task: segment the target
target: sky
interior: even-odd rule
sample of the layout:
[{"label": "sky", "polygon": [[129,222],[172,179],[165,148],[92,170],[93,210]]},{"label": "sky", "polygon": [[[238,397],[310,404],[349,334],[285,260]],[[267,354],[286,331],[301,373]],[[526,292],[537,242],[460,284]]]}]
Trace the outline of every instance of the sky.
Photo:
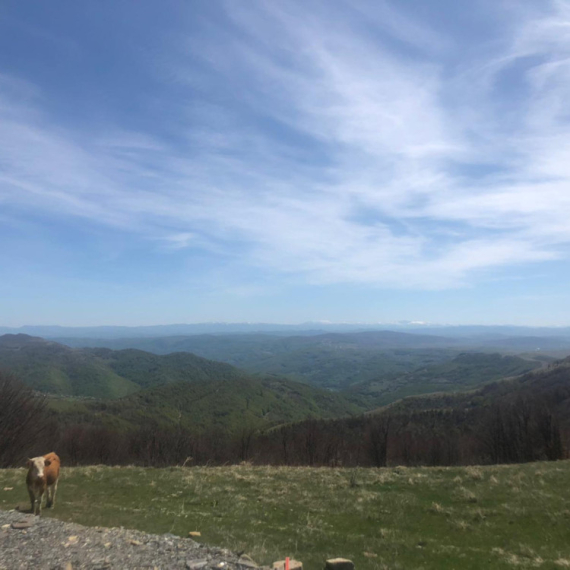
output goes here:
[{"label": "sky", "polygon": [[450,0],[170,0],[78,2],[74,0],[4,0],[0,5],[0,325],[143,325],[208,321],[293,323],[309,321],[370,322],[419,321],[458,324],[570,325],[570,0],[477,0],[467,3]]}]

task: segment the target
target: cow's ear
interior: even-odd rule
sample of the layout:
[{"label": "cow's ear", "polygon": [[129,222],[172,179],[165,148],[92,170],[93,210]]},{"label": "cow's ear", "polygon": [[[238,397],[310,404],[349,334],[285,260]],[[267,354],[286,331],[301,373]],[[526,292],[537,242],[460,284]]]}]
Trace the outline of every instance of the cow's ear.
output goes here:
[{"label": "cow's ear", "polygon": [[26,461],[26,465],[29,469],[32,465],[32,463],[31,459],[29,459]]},{"label": "cow's ear", "polygon": [[51,465],[51,460],[47,459],[46,458],[45,463],[46,468],[47,466]]}]

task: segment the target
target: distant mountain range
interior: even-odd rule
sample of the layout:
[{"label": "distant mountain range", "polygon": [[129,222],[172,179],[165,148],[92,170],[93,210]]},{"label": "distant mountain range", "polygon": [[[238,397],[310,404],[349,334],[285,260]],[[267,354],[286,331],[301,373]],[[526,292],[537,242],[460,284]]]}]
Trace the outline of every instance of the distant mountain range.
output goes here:
[{"label": "distant mountain range", "polygon": [[20,333],[52,339],[62,337],[75,338],[82,337],[110,339],[152,337],[204,334],[262,333],[279,334],[319,334],[326,331],[360,331],[378,327],[356,324],[347,324],[307,323],[295,325],[262,323],[197,323],[195,324],[177,324],[127,327],[123,326],[68,327],[62,326],[38,326],[30,325],[19,327],[0,327],[0,334],[16,334]]},{"label": "distant mountain range", "polygon": [[299,324],[243,323],[211,323],[177,324],[146,326],[105,326],[83,327],[45,326],[0,327],[0,334],[15,334],[20,333],[47,338],[89,338],[108,339],[178,336],[205,334],[268,333],[282,335],[310,335],[334,332],[385,331],[405,332],[454,338],[484,339],[489,340],[504,337],[570,338],[570,327],[487,326],[483,325],[431,325],[412,323],[396,323],[382,324],[308,322]]},{"label": "distant mountain range", "polygon": [[480,337],[448,337],[396,331],[364,331],[290,336],[259,333],[246,333],[127,338],[117,339],[75,338],[59,338],[59,342],[75,347],[104,347],[116,350],[134,348],[158,354],[167,354],[173,352],[189,352],[209,359],[228,363],[251,372],[277,375],[329,389],[345,389],[357,383],[387,379],[424,367],[450,360],[462,352],[492,352],[513,353],[528,352],[533,360],[546,352],[560,358],[570,353],[570,338],[556,337],[510,337],[498,336],[486,340]]}]

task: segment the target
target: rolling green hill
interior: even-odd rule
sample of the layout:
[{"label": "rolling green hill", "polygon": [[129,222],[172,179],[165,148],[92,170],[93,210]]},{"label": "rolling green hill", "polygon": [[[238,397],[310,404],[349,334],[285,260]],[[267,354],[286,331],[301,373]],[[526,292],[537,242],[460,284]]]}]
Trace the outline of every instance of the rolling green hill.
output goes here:
[{"label": "rolling green hill", "polygon": [[16,374],[27,384],[39,391],[52,394],[101,398],[119,398],[151,386],[180,381],[203,381],[242,378],[246,374],[227,364],[215,362],[187,353],[183,353],[160,356],[137,350],[75,349],[36,337],[25,335],[5,335],[0,337],[0,368],[9,370]]},{"label": "rolling green hill", "polygon": [[180,425],[184,427],[204,429],[218,428],[231,431],[242,426],[263,428],[287,422],[299,421],[309,417],[322,418],[335,418],[362,413],[365,408],[348,400],[340,394],[318,389],[291,381],[273,378],[243,378],[187,382],[176,382],[143,390],[118,400],[85,400],[51,399],[51,406],[64,422],[98,424],[125,429],[154,423],[164,426]]},{"label": "rolling green hill", "polygon": [[158,354],[186,351],[206,358],[229,363],[250,372],[279,375],[315,386],[337,390],[346,388],[353,384],[377,378],[379,374],[406,373],[419,367],[451,359],[458,354],[458,349],[447,347],[454,344],[454,340],[388,331],[370,331],[361,333],[341,334],[337,333],[306,336],[292,336],[286,337],[264,334],[204,335],[151,338],[119,339],[61,339],[73,346],[106,347],[116,349],[134,348]]},{"label": "rolling green hill", "polygon": [[380,376],[390,378],[405,374],[420,367],[449,360],[457,354],[456,350],[446,349],[402,349],[376,350],[350,347],[341,348],[334,346],[312,346],[285,353],[278,354],[244,364],[248,370],[263,373],[277,374],[312,385],[330,389],[343,390],[362,382],[375,380]]},{"label": "rolling green hill", "polygon": [[[439,385],[443,383],[470,386],[506,375],[516,374],[530,370],[533,366],[522,365],[520,361],[512,361],[512,372],[508,363],[483,356],[492,352],[511,353],[519,344],[525,352],[530,347],[542,346],[536,338],[527,337],[512,339],[500,337],[486,338],[449,338],[441,336],[413,334],[390,331],[368,331],[360,332],[284,336],[272,334],[207,334],[150,338],[123,338],[117,339],[75,338],[61,339],[72,346],[105,347],[115,349],[135,348],[156,354],[166,354],[174,352],[190,352],[208,359],[225,362],[256,374],[271,374],[320,387],[335,390],[345,390],[354,385],[366,383],[375,384],[369,391],[374,397],[382,390],[382,382],[397,387],[404,384],[413,391],[401,391],[401,397],[414,392],[415,386],[419,386],[420,392],[444,389]],[[454,358],[467,351],[481,354],[474,357],[478,362],[452,362]],[[549,357],[534,349],[525,359],[533,361]],[[417,376],[416,371],[442,364],[442,370],[430,370]],[[567,354],[563,352],[554,356],[561,358]],[[451,363],[447,369],[444,365],[445,361]],[[431,375],[437,376],[431,383]]]},{"label": "rolling green hill", "polygon": [[375,401],[377,405],[385,405],[409,396],[438,392],[456,392],[471,389],[482,384],[509,377],[517,376],[541,367],[542,362],[507,355],[480,353],[461,353],[452,360],[423,367],[403,375],[384,375],[370,381],[354,385],[350,389],[350,393],[359,395],[369,401]]},{"label": "rolling green hill", "polygon": [[126,428],[142,425],[150,420],[163,425],[181,424],[186,427],[233,429],[237,426],[252,425],[263,427],[298,421],[308,417],[323,418],[336,418],[356,415],[407,396],[435,392],[441,397],[441,391],[464,391],[490,381],[527,371],[539,365],[516,357],[475,353],[459,355],[454,361],[423,368],[415,373],[353,387],[348,391],[336,392],[324,390],[289,380],[273,377],[247,377],[172,383],[152,387],[112,402],[107,401],[57,400],[52,402],[52,407],[58,410],[65,421],[95,423]]},{"label": "rolling green hill", "polygon": [[66,346],[28,335],[19,334],[0,336],[0,368],[12,371],[27,384],[36,390],[48,393],[82,396],[117,398],[134,392],[140,389],[137,383],[116,373],[100,359],[81,349],[72,349]]},{"label": "rolling green hill", "polygon": [[226,379],[233,380],[243,377],[246,373],[230,365],[210,360],[185,352],[168,354],[160,356],[140,350],[130,349],[116,351],[107,349],[83,349],[90,355],[100,361],[116,374],[137,384],[140,388],[144,388],[173,382],[186,381],[194,382]]},{"label": "rolling green hill", "polygon": [[318,418],[340,417],[362,412],[368,408],[358,403],[358,398],[347,399],[342,395],[288,380],[271,377],[252,377],[228,364],[215,362],[187,353],[175,353],[161,356],[133,349],[115,351],[103,348],[75,349],[28,335],[5,335],[0,338],[0,367],[11,370],[36,390],[51,394],[50,406],[64,423],[100,424],[122,428],[137,427],[153,421],[160,425],[179,424],[188,427],[233,429],[237,425],[270,425],[304,419],[311,416]]},{"label": "rolling green hill", "polygon": [[[232,428],[237,425],[256,424],[267,426],[296,421],[309,417],[322,418],[343,417],[365,412],[407,396],[436,392],[466,390],[491,381],[524,373],[542,365],[538,362],[513,356],[479,353],[456,354],[445,349],[394,349],[379,351],[373,348],[386,341],[383,335],[321,335],[317,345],[303,347],[305,337],[278,339],[282,348],[288,346],[292,350],[267,357],[263,370],[272,372],[274,376],[259,374],[254,376],[225,363],[216,362],[185,352],[158,355],[135,349],[113,350],[106,348],[77,349],[26,335],[5,335],[0,338],[0,368],[10,369],[35,389],[53,395],[51,406],[65,422],[113,425],[124,428],[141,425],[150,420],[166,425],[178,422],[186,426]],[[331,387],[349,386],[348,390],[333,392],[309,384]],[[281,372],[295,370],[287,380]],[[369,378],[366,382],[353,383],[362,376]],[[307,383],[295,382],[302,376]]]},{"label": "rolling green hill", "polygon": [[429,411],[463,409],[473,409],[484,406],[489,406],[503,402],[515,402],[521,397],[528,397],[532,399],[548,402],[557,412],[565,424],[570,424],[570,357],[550,364],[546,368],[538,369],[514,378],[489,383],[465,392],[448,393],[438,392],[430,394],[407,397],[377,411],[404,412]]}]

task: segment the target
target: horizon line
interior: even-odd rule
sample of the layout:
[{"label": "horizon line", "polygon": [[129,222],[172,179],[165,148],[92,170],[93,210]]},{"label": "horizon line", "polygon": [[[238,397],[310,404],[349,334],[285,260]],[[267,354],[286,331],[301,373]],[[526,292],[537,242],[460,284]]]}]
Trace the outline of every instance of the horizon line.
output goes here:
[{"label": "horizon line", "polygon": [[524,328],[555,328],[559,329],[570,328],[570,324],[523,324],[501,323],[486,324],[480,323],[449,323],[418,321],[365,322],[359,321],[304,321],[292,323],[261,321],[199,321],[197,322],[188,322],[153,324],[127,325],[111,324],[93,325],[89,324],[75,325],[47,324],[0,325],[0,329],[48,328],[76,329],[89,328],[120,328],[125,329],[148,328],[199,326],[267,326],[290,327],[299,327],[316,325],[326,327],[347,326],[379,327],[383,326],[427,328],[432,327],[484,327],[488,328],[499,327]]}]

